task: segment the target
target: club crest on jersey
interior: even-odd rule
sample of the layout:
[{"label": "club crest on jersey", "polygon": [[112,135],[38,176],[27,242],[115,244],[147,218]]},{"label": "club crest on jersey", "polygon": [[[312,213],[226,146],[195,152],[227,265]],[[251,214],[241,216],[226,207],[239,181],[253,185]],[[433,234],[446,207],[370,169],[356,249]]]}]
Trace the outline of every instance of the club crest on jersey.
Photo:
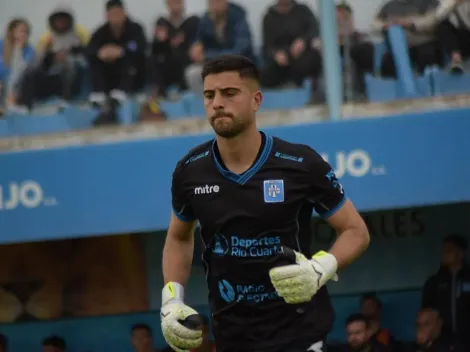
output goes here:
[{"label": "club crest on jersey", "polygon": [[277,203],[284,202],[284,180],[265,180],[264,183],[263,187],[264,193],[264,202],[267,203]]}]

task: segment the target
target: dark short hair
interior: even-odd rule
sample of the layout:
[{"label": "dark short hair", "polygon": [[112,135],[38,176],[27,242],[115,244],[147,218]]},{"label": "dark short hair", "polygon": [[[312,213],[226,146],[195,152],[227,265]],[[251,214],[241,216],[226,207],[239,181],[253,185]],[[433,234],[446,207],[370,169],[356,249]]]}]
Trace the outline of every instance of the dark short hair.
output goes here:
[{"label": "dark short hair", "polygon": [[4,349],[6,349],[8,345],[8,341],[6,336],[0,333],[0,347]]},{"label": "dark short hair", "polygon": [[238,72],[241,78],[249,78],[253,79],[259,83],[260,75],[259,71],[254,62],[247,58],[243,56],[239,55],[223,55],[216,58],[209,60],[203,64],[202,75],[203,81],[209,74],[217,74],[225,72]]},{"label": "dark short hair", "polygon": [[336,7],[337,10],[342,10],[347,12],[351,14],[353,12],[351,7],[348,3],[344,2],[337,4]]},{"label": "dark short hair", "polygon": [[152,329],[147,324],[139,323],[140,324],[136,324],[131,327],[131,333],[132,333],[137,330],[145,330],[150,334],[148,335],[152,335]]},{"label": "dark short hair", "polygon": [[347,326],[352,323],[357,322],[363,322],[366,326],[367,328],[369,325],[369,321],[367,317],[362,314],[358,313],[357,313],[349,316],[346,320],[346,321],[345,325]]},{"label": "dark short hair", "polygon": [[64,339],[58,336],[52,336],[45,338],[42,343],[43,346],[51,346],[65,351],[66,347],[66,343]]},{"label": "dark short hair", "polygon": [[466,251],[468,247],[468,245],[466,239],[461,236],[454,234],[446,236],[443,242],[445,244],[451,244],[463,251]]},{"label": "dark short hair", "polygon": [[108,0],[106,3],[106,11],[110,10],[111,9],[116,7],[124,9],[124,4],[122,0]]},{"label": "dark short hair", "polygon": [[361,303],[363,303],[366,301],[373,301],[377,306],[380,310],[382,307],[382,303],[379,298],[375,292],[367,292],[362,295]]}]

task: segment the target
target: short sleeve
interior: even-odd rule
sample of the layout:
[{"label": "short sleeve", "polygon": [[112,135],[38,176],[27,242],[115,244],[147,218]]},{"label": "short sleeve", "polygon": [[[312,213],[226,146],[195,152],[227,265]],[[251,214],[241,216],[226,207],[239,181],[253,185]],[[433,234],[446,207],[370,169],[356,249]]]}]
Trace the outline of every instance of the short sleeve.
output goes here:
[{"label": "short sleeve", "polygon": [[182,163],[180,162],[176,167],[173,173],[172,180],[172,185],[171,189],[172,197],[172,206],[174,214],[182,221],[186,222],[190,222],[195,220],[195,216],[193,210],[190,205],[189,201],[189,197],[185,191],[182,176]]},{"label": "short sleeve", "polygon": [[328,218],[337,212],[342,207],[346,200],[346,197],[342,186],[337,178],[333,169],[319,154],[312,150],[310,163],[309,188],[309,199],[313,202],[315,211],[324,218]]}]

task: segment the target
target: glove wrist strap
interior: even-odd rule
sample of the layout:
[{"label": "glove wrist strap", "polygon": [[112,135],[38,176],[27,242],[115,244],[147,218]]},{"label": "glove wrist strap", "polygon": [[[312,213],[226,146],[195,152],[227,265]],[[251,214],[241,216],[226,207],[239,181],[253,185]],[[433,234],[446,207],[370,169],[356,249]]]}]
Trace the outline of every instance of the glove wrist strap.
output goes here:
[{"label": "glove wrist strap", "polygon": [[170,302],[171,301],[176,301],[183,302],[184,300],[184,287],[180,284],[176,282],[168,282],[164,287],[162,291],[162,306]]},{"label": "glove wrist strap", "polygon": [[332,279],[336,282],[337,278],[336,272],[338,267],[338,263],[336,259],[332,254],[322,251],[320,251],[314,255],[312,259],[314,260],[323,268],[325,276],[328,280]]}]

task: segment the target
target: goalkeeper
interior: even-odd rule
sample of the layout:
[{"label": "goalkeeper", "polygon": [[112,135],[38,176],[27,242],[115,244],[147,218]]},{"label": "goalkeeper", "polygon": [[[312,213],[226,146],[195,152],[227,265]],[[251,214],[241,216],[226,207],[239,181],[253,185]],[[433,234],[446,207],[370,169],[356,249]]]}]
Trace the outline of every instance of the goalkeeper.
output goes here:
[{"label": "goalkeeper", "polygon": [[[205,266],[215,341],[218,352],[287,352],[306,351],[323,352],[324,340],[332,325],[334,314],[325,284],[330,280],[337,280],[337,270],[349,264],[368,247],[369,235],[365,224],[353,205],[345,196],[343,189],[330,166],[309,146],[289,143],[261,132],[256,128],[255,113],[262,100],[257,69],[251,61],[239,56],[224,56],[206,62],[203,69],[205,109],[217,137],[193,149],[176,165],[172,181],[172,201],[173,209],[163,255],[163,271],[165,283],[162,294],[161,321],[164,338],[172,349],[179,352],[195,349],[202,343],[202,329],[195,323],[196,311],[185,304],[184,287],[188,279],[193,258],[195,226],[199,222],[205,249],[203,255]],[[338,233],[338,238],[329,252],[310,253],[312,235],[310,226],[313,209],[324,218]]]}]

